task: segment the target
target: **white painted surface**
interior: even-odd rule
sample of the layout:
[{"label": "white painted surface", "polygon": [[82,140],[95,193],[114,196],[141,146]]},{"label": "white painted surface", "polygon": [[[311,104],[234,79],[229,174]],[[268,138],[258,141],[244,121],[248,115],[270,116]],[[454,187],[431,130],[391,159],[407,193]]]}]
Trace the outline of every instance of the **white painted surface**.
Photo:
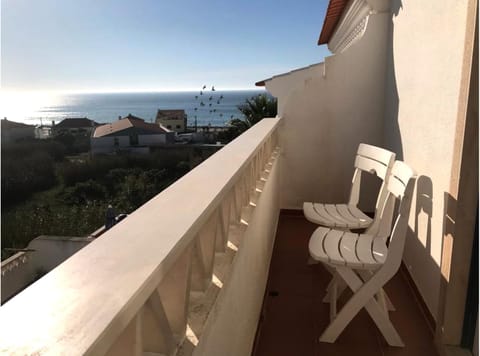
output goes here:
[{"label": "white painted surface", "polygon": [[[135,150],[139,146],[152,146],[164,144],[167,142],[167,136],[164,134],[160,134],[156,135],[138,135],[138,144],[134,146],[131,146],[129,136],[120,136],[112,137],[114,136],[100,137],[91,137],[91,149],[92,153],[96,154],[101,153],[108,153],[113,152],[117,149],[131,149]],[[118,141],[118,146],[115,145],[115,137]]]},{"label": "white painted surface", "polygon": [[92,241],[92,238],[72,237],[44,236],[39,236],[33,240],[28,244],[27,249],[34,250],[30,252],[19,253],[15,267],[9,269],[4,265],[8,263],[8,260],[2,263],[1,289],[1,298],[2,302],[16,294],[26,286],[37,278],[47,273]]},{"label": "white painted surface", "polygon": [[[312,201],[330,203],[340,203],[348,200],[355,154],[360,142],[382,147],[385,80],[385,58],[389,18],[388,14],[370,15],[369,24],[363,37],[342,53],[326,58],[325,63],[305,72],[310,77],[288,75],[275,77],[266,83],[267,90],[279,99],[279,115],[285,119],[281,129],[285,161],[282,167],[282,208],[301,208],[303,201]],[[360,198],[360,208],[365,211],[374,211],[376,195],[374,191],[379,188],[379,181],[361,190],[366,192]],[[319,69],[323,67],[325,78]]]},{"label": "white painted surface", "polygon": [[397,152],[397,158],[406,161],[417,171],[419,178],[409,222],[410,230],[405,249],[404,260],[432,315],[437,317],[439,291],[441,275],[440,270],[443,237],[445,192],[449,191],[451,172],[453,161],[453,150],[459,100],[463,56],[466,35],[467,1],[409,0],[393,0],[392,5],[393,14],[391,20],[393,26],[389,41],[391,45],[387,53],[388,64],[387,73],[387,92],[385,118],[385,147]]}]

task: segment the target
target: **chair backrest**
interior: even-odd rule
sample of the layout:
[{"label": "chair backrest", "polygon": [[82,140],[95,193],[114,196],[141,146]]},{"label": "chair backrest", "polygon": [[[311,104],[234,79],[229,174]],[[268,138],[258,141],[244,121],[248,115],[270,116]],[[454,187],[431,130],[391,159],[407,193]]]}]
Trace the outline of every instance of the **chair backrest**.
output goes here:
[{"label": "chair backrest", "polygon": [[[386,188],[391,169],[395,160],[395,153],[382,148],[362,143],[358,147],[354,165],[355,169],[352,181],[352,186],[349,199],[349,204],[357,206],[359,201],[361,180],[362,172],[367,172],[371,174],[374,174],[382,180],[382,184],[380,188],[375,207],[375,217],[380,212],[384,205],[387,194],[387,190]],[[379,221],[375,218],[370,227],[368,228],[367,233],[376,235],[379,225]]]},{"label": "chair backrest", "polygon": [[[416,179],[415,173],[406,163],[397,160],[393,165],[387,186],[387,195],[385,204],[380,215],[380,226],[377,238],[384,238],[384,235],[391,236],[386,260],[384,266],[389,272],[395,274],[399,267],[402,259],[407,230],[412,198]],[[393,212],[395,208],[395,202],[399,199],[398,215],[392,230],[392,224]]]}]

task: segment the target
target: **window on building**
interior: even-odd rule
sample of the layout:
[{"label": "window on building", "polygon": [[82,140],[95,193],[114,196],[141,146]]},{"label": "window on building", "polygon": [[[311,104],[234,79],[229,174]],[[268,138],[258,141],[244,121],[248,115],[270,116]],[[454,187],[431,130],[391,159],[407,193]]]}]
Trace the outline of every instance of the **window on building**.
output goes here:
[{"label": "window on building", "polygon": [[138,134],[134,133],[132,135],[131,133],[129,137],[130,139],[130,144],[131,146],[138,145],[139,141],[138,138]]},{"label": "window on building", "polygon": [[167,125],[167,129],[171,129],[172,128],[171,125]]},{"label": "window on building", "polygon": [[114,146],[119,146],[119,138],[118,137],[114,137]]},{"label": "window on building", "polygon": [[180,129],[181,127],[181,125],[176,125],[176,129]]}]

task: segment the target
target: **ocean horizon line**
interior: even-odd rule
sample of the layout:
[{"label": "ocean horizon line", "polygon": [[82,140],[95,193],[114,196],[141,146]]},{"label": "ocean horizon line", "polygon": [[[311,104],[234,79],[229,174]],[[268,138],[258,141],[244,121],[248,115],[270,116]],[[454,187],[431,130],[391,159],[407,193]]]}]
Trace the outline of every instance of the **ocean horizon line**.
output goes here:
[{"label": "ocean horizon line", "polygon": [[[152,93],[185,93],[205,91],[206,92],[211,92],[211,86],[204,89],[200,88],[172,89],[110,89],[102,90],[104,89],[81,90],[32,90],[0,89],[0,94],[16,94],[20,95],[25,94],[50,94],[54,95],[77,94],[123,94],[121,93],[130,94],[137,93],[141,94]],[[215,91],[224,92],[247,91],[266,91],[264,87],[249,87],[247,88],[215,88]]]},{"label": "ocean horizon line", "polygon": [[100,123],[111,122],[130,113],[149,122],[153,122],[159,110],[184,110],[190,125],[196,122],[200,125],[207,125],[222,126],[234,118],[244,117],[239,108],[246,100],[260,94],[269,94],[263,89],[234,90],[216,89],[212,92],[211,87],[193,91],[129,92],[111,92],[93,93],[89,92],[77,93],[59,93],[55,94],[43,92],[18,92],[14,94],[10,94],[3,92],[1,96],[0,117],[13,121],[31,124],[41,124],[47,121],[58,121],[66,118],[87,117]]}]

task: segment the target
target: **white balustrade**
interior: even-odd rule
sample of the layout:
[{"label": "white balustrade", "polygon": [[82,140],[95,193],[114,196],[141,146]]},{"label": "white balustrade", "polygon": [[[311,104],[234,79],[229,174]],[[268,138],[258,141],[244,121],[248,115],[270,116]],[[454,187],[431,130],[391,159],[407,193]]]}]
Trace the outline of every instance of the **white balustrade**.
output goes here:
[{"label": "white balustrade", "polygon": [[15,355],[35,354],[44,355],[174,355],[190,330],[187,325],[190,297],[192,293],[205,293],[214,279],[217,289],[222,287],[225,275],[214,275],[214,260],[228,254],[234,254],[239,247],[230,237],[245,228],[270,171],[273,162],[279,154],[277,128],[281,118],[269,118],[261,121],[130,215],[44,277],[26,289],[0,308],[0,353]]}]

